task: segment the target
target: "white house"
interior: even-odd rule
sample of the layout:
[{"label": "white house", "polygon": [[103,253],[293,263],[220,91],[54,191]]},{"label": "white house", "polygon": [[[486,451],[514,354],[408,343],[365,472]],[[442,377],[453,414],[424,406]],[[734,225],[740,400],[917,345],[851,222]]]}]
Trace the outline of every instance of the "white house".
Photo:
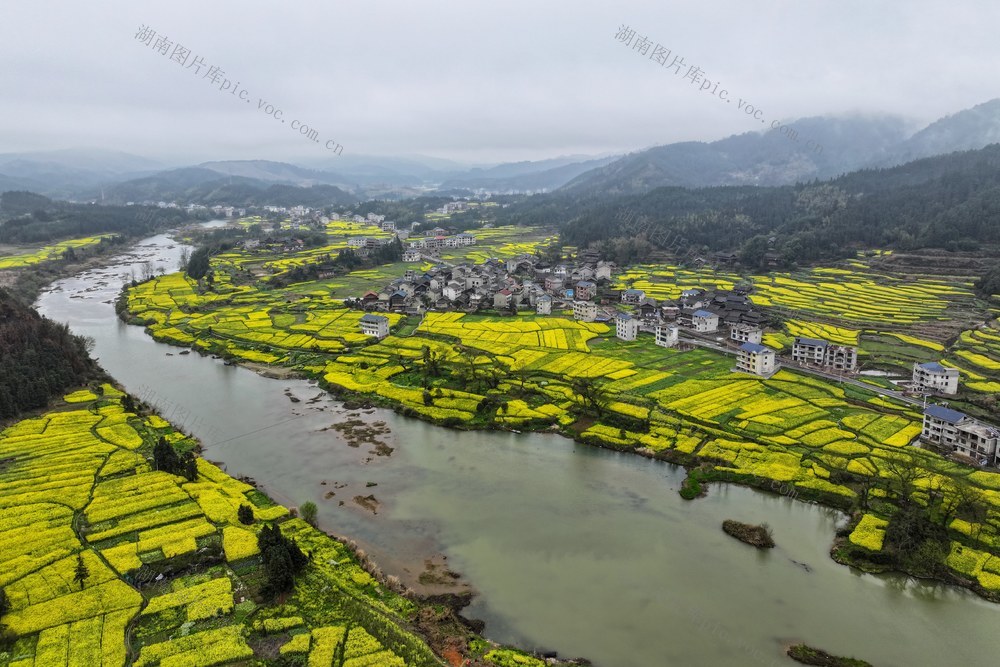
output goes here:
[{"label": "white house", "polygon": [[584,301],[574,301],[573,308],[574,319],[587,322],[592,322],[596,320],[597,314],[597,307],[595,303]]},{"label": "white house", "polygon": [[385,338],[389,333],[389,321],[387,317],[369,314],[365,314],[360,319],[359,323],[363,334],[374,336],[379,339]]},{"label": "white house", "polygon": [[746,323],[739,323],[732,325],[730,331],[730,339],[739,343],[748,343],[761,344],[762,340],[763,332],[760,327]]},{"label": "white house", "polygon": [[414,249],[408,249],[403,253],[402,257],[402,261],[407,262],[419,262],[421,259],[421,254],[418,250]]},{"label": "white house", "polygon": [[997,429],[970,417],[961,412],[938,405],[928,405],[925,409],[921,437],[947,450],[956,452],[973,459],[981,464],[996,464],[1000,434]]},{"label": "white house", "polygon": [[452,281],[445,285],[442,291],[443,296],[450,301],[454,301],[465,289],[464,285],[455,281]]},{"label": "white house", "polygon": [[737,370],[761,376],[770,376],[775,370],[775,352],[770,348],[756,343],[746,342],[740,346],[737,358]]},{"label": "white house", "polygon": [[494,298],[494,307],[498,309],[510,307],[512,297],[512,292],[508,289],[502,289],[495,293]]},{"label": "white house", "polygon": [[692,325],[695,331],[702,333],[709,333],[718,330],[719,318],[716,314],[706,310],[697,310],[692,315]]},{"label": "white house", "polygon": [[655,331],[655,344],[664,347],[672,347],[676,345],[678,341],[678,327],[674,325],[657,325]]},{"label": "white house", "polygon": [[633,289],[627,289],[621,292],[621,302],[629,304],[640,304],[645,297],[645,293],[643,290]]},{"label": "white house", "polygon": [[840,371],[854,371],[857,366],[857,348],[852,346],[836,345],[824,340],[801,337],[794,338],[792,349],[792,360],[800,363],[823,366]]},{"label": "white house", "polygon": [[792,360],[800,363],[820,365],[823,365],[828,342],[823,340],[801,337],[795,337],[792,349]]},{"label": "white house", "polygon": [[619,313],[616,317],[616,335],[619,339],[627,341],[632,341],[636,340],[639,329],[639,320],[626,313]]},{"label": "white house", "polygon": [[536,299],[536,313],[540,315],[547,315],[551,314],[552,302],[552,297],[546,294],[543,294]]},{"label": "white house", "polygon": [[854,371],[857,367],[857,348],[853,346],[839,345],[832,344],[827,346],[827,350],[824,360],[824,365],[835,370]]},{"label": "white house", "polygon": [[959,370],[952,368],[947,368],[937,362],[929,362],[927,363],[914,363],[912,381],[914,390],[924,392],[936,392],[946,394],[957,394],[959,379]]}]

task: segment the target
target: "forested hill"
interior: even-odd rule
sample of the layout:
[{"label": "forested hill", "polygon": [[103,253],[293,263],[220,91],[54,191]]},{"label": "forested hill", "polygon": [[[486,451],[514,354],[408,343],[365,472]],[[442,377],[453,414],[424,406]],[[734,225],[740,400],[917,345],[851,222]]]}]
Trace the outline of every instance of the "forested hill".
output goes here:
[{"label": "forested hill", "polygon": [[[766,256],[788,263],[851,255],[859,248],[890,247],[905,250],[920,248],[967,250],[1000,243],[1000,145],[995,144],[982,149],[923,159],[893,168],[860,170],[828,181],[778,187],[659,188],[638,196],[609,196],[591,192],[586,199],[558,194],[530,198],[505,210],[502,217],[526,223],[557,224],[561,219],[564,242],[582,247],[603,241],[604,250],[619,261],[636,259],[649,244],[682,252],[735,251],[747,266],[759,266]],[[622,223],[621,216],[644,217],[643,223]]]},{"label": "forested hill", "polygon": [[36,311],[20,303],[4,290],[0,288],[0,420],[9,419],[24,411],[44,407],[51,398],[63,394],[66,389],[83,384],[102,373],[96,363],[89,357],[84,341],[71,333],[66,325],[56,323],[40,316]]},{"label": "forested hill", "polygon": [[183,224],[192,218],[184,210],[141,206],[108,206],[55,201],[32,192],[10,191],[0,195],[0,243],[20,244],[43,243],[69,238],[76,238],[106,233],[115,233],[128,237],[144,236],[159,230]]}]

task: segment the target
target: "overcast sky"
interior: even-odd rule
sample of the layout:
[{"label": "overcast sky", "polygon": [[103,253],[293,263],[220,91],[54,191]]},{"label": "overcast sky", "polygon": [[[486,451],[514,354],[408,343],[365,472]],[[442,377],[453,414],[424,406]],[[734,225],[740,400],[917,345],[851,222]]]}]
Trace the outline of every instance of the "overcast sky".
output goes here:
[{"label": "overcast sky", "polygon": [[[860,0],[731,0],[598,2],[575,0],[274,2],[259,0],[188,2],[4,0],[0,24],[0,153],[82,147],[119,150],[180,164],[211,159],[268,159],[313,162],[327,159],[339,143],[344,155],[421,155],[480,162],[622,152],[683,140],[715,140],[731,134],[764,129],[767,123],[813,115],[876,112],[900,114],[922,124],[998,96],[1000,3]],[[685,60],[680,75],[671,70],[614,37],[623,24]],[[135,38],[142,25],[187,49],[205,63],[199,74]],[[211,65],[222,69],[244,100],[204,77]],[[699,89],[705,78],[727,91],[730,103]],[[293,120],[316,129],[318,143],[292,130]],[[755,119],[737,108],[739,98],[764,112]],[[704,72],[697,84],[683,78],[691,65]],[[279,118],[266,115],[267,103],[280,110]]]}]

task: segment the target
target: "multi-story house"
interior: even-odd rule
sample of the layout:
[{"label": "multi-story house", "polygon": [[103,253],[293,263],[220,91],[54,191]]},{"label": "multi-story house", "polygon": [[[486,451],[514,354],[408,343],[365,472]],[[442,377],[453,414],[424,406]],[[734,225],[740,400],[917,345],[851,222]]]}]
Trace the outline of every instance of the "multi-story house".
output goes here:
[{"label": "multi-story house", "polygon": [[972,459],[981,464],[997,464],[999,431],[995,428],[968,416],[961,412],[939,405],[929,405],[924,409],[924,414],[921,438],[949,451],[954,451]]},{"label": "multi-story house", "polygon": [[737,358],[737,370],[766,377],[774,373],[776,366],[775,351],[768,347],[756,343],[746,342],[740,346]]},{"label": "multi-story house", "polygon": [[574,301],[573,308],[574,319],[587,322],[592,322],[596,320],[597,314],[597,306],[593,302],[583,301]]},{"label": "multi-story house", "polygon": [[658,325],[655,329],[655,344],[664,347],[672,347],[676,345],[678,341],[678,327],[674,325]]},{"label": "multi-story house", "polygon": [[762,329],[757,326],[745,323],[738,323],[731,326],[730,331],[730,339],[739,343],[748,343],[761,344],[763,335]]},{"label": "multi-story house", "polygon": [[385,338],[389,333],[389,321],[387,317],[369,314],[365,314],[360,318],[359,323],[362,333],[368,335],[374,336],[379,339]]},{"label": "multi-story house", "polygon": [[616,329],[616,334],[617,338],[627,341],[632,341],[636,340],[640,323],[638,319],[627,313],[620,313],[615,317]]},{"label": "multi-story house", "polygon": [[959,372],[956,368],[948,368],[937,362],[929,362],[927,363],[914,363],[912,378],[913,389],[920,392],[935,392],[945,394],[954,394],[958,392]]}]

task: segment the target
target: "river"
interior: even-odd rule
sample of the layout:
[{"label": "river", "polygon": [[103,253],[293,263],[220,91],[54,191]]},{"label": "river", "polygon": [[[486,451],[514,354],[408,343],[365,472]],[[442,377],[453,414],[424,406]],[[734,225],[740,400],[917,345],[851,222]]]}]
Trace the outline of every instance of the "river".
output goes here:
[{"label": "river", "polygon": [[[1000,608],[963,591],[893,576],[863,575],[833,562],[827,554],[841,515],[835,511],[744,488],[712,485],[708,497],[687,503],[677,493],[684,471],[669,464],[576,444],[556,435],[453,431],[399,416],[386,410],[351,412],[306,381],[269,379],[217,360],[154,342],[139,328],[118,322],[111,305],[123,281],[145,261],[173,272],[182,246],[163,234],[146,240],[108,266],[60,281],[38,299],[40,312],[95,340],[94,356],[129,391],[159,406],[163,415],[203,439],[206,458],[222,463],[231,474],[251,476],[279,501],[295,506],[311,499],[318,504],[320,525],[330,532],[355,539],[389,572],[413,581],[437,553],[479,593],[465,615],[486,621],[485,635],[494,640],[588,658],[601,667],[792,665],[782,647],[800,640],[833,653],[861,657],[879,667],[996,665],[1000,648]],[[387,424],[392,456],[375,456],[368,445],[353,447],[330,426],[348,417]],[[762,553],[723,534],[719,525],[726,518],[771,524],[778,547]],[[358,505],[353,498],[372,494],[378,500],[377,514]]]}]

